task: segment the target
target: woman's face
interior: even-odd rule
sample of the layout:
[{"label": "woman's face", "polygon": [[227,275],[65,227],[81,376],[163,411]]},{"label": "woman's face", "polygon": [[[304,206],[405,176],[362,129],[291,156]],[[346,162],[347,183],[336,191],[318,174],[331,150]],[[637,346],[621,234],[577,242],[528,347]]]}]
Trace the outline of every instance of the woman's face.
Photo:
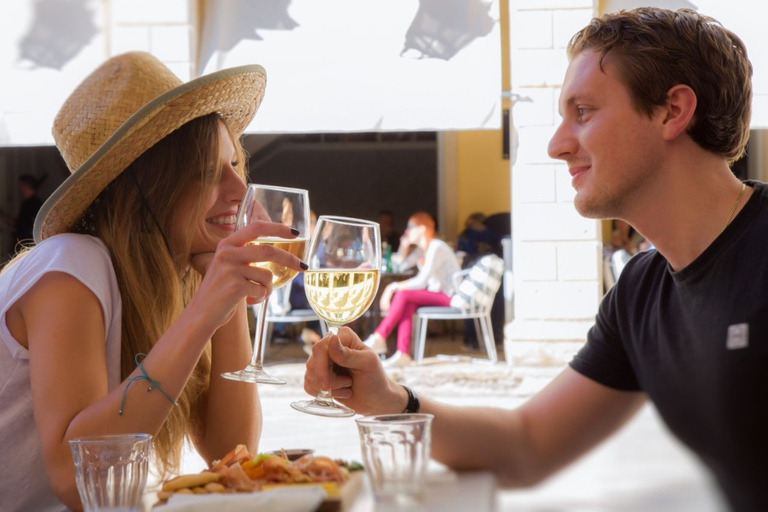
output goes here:
[{"label": "woman's face", "polygon": [[197,204],[200,199],[198,187],[192,187],[182,201],[175,220],[175,225],[178,234],[191,229],[191,255],[215,251],[219,241],[234,232],[236,217],[246,186],[236,169],[239,157],[224,123],[219,122],[219,153],[218,164],[221,168],[219,183],[209,184],[210,189],[202,199],[201,207],[198,211]]},{"label": "woman's face", "polygon": [[418,244],[423,237],[426,231],[426,226],[421,223],[418,218],[410,218],[408,222],[407,227],[405,232],[405,236],[409,244]]}]

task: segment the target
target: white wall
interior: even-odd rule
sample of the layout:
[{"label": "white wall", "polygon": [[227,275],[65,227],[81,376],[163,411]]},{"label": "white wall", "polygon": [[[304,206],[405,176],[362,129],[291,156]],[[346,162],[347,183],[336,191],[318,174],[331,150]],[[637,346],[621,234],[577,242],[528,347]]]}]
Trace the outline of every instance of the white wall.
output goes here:
[{"label": "white wall", "polygon": [[592,0],[519,0],[510,4],[511,40],[511,70],[512,92],[521,98],[513,108],[513,122],[517,130],[518,150],[512,169],[512,209],[514,256],[515,320],[505,328],[505,353],[509,362],[527,342],[572,341],[582,344],[592,323],[601,297],[601,243],[600,222],[579,217],[572,203],[574,194],[565,164],[554,161],[547,154],[547,145],[559,122],[557,103],[567,64],[565,48],[570,37],[594,16],[594,8]]}]

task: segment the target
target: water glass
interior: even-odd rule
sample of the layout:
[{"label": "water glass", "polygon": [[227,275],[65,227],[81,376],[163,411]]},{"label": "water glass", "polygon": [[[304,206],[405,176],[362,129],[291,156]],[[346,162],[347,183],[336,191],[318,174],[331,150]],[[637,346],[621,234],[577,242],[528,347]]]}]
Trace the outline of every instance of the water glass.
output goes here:
[{"label": "water glass", "polygon": [[143,493],[146,486],[148,471],[151,435],[147,434],[124,434],[83,437],[69,441],[75,467],[75,475],[78,490],[85,512],[116,511],[141,511]]},{"label": "water glass", "polygon": [[433,414],[393,414],[366,417],[357,419],[363,462],[370,480],[374,496],[379,501],[394,501],[400,504],[417,503],[423,496],[427,465],[430,455],[430,430]]}]

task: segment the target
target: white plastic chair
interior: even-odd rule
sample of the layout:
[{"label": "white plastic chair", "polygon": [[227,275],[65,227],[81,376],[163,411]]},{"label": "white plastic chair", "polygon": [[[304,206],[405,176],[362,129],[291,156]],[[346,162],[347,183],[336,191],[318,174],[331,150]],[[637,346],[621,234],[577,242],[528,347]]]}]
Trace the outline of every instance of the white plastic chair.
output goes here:
[{"label": "white plastic chair", "polygon": [[[261,352],[261,363],[264,364],[264,357],[272,337],[273,323],[306,323],[319,321],[322,337],[327,333],[327,326],[312,309],[292,309],[290,303],[290,293],[293,282],[293,280],[282,287],[273,291],[268,302],[268,308],[265,318],[263,346]],[[253,307],[252,312],[255,321],[258,322],[258,318],[259,308]]]},{"label": "white plastic chair", "polygon": [[[418,365],[423,361],[427,332],[427,324],[429,320],[458,320],[473,319],[479,340],[482,336],[488,358],[471,358],[471,362],[479,362],[495,364],[498,360],[491,320],[491,309],[497,292],[501,284],[505,268],[503,260],[496,255],[490,254],[481,258],[470,268],[454,273],[453,278],[455,292],[449,307],[422,307],[416,310],[416,344],[414,350],[414,360]],[[457,356],[439,355],[440,359],[462,359]]]}]

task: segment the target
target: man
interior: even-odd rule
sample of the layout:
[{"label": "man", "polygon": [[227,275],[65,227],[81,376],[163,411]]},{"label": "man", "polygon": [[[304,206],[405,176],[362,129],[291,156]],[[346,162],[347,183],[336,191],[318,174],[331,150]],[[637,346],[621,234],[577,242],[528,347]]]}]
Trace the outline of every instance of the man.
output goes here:
[{"label": "man", "polygon": [[[567,162],[576,192],[574,203],[580,214],[592,218],[620,218],[630,223],[658,249],[635,255],[602,302],[588,341],[569,366],[542,391],[516,410],[452,407],[422,399],[420,411],[434,414],[432,450],[435,458],[453,468],[492,468],[509,485],[534,485],[588,451],[627,422],[647,400],[652,401],[671,430],[711,470],[731,508],[741,511],[768,510],[768,494],[765,490],[768,455],[768,263],[768,187],[760,182],[740,183],[729,170],[729,163],[743,154],[748,135],[751,98],[751,68],[742,41],[711,19],[689,10],[672,11],[644,8],[596,18],[572,39],[568,51],[570,61],[559,103],[562,122],[549,144],[549,155]],[[409,390],[387,379],[373,353],[366,350],[350,330],[317,345],[307,367],[305,389],[312,394],[328,379],[327,356],[351,371],[349,376],[332,376],[334,396],[363,415],[417,409]]]}]

